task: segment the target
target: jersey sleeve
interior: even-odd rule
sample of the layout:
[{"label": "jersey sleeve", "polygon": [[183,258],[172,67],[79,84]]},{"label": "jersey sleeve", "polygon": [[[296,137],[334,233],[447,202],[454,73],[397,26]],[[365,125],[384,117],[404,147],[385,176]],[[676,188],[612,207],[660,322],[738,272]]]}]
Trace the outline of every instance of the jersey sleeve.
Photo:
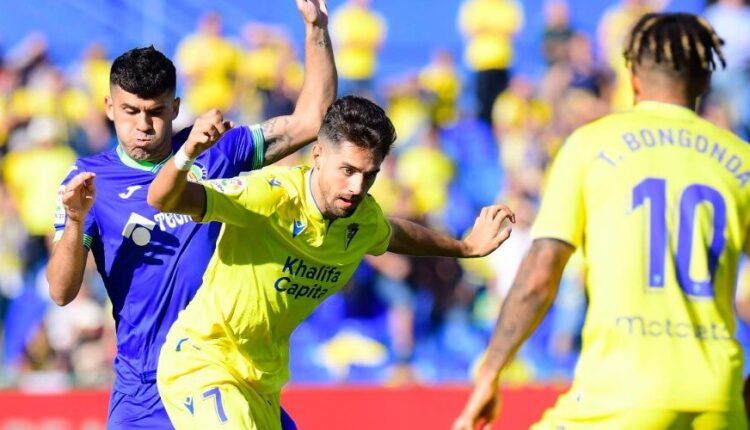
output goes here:
[{"label": "jersey sleeve", "polygon": [[581,150],[582,146],[579,142],[575,134],[567,140],[554,160],[547,178],[541,206],[532,229],[533,239],[550,238],[564,241],[576,247],[581,247],[583,240],[585,222],[584,199],[584,168]]},{"label": "jersey sleeve", "polygon": [[[87,171],[79,159],[71,168],[67,176],[65,177],[57,191],[55,208],[54,225],[55,232],[53,241],[57,242],[62,236],[67,219],[66,212],[62,202],[64,193],[68,183],[78,174]],[[84,223],[83,245],[90,250],[92,241],[98,233],[98,228],[95,223],[94,208],[92,207],[87,216]]]},{"label": "jersey sleeve", "polygon": [[238,226],[246,226],[266,218],[273,213],[285,194],[284,188],[271,186],[261,175],[252,174],[233,178],[209,180],[201,182],[205,190],[206,196],[206,210],[201,222],[216,221]]},{"label": "jersey sleeve", "polygon": [[379,205],[373,201],[376,211],[376,216],[377,220],[376,225],[375,232],[373,236],[374,241],[367,253],[371,255],[380,255],[386,252],[390,243],[392,232],[392,227],[389,221],[383,213]]},{"label": "jersey sleeve", "polygon": [[242,172],[254,170],[263,167],[265,155],[265,142],[262,130],[260,125],[254,125],[250,126],[238,126],[228,131],[220,138],[215,147],[225,155],[237,172]]}]

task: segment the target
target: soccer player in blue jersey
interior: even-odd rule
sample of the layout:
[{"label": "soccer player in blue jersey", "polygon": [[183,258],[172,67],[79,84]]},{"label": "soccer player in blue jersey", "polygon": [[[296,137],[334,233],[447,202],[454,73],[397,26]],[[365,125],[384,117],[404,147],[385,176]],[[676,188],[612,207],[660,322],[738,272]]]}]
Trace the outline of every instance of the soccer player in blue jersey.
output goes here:
[{"label": "soccer player in blue jersey", "polygon": [[293,114],[272,119],[258,126],[235,127],[223,134],[231,126],[218,111],[209,112],[198,119],[195,126],[172,136],[172,121],[177,117],[180,101],[175,95],[175,69],[171,61],[153,48],[134,49],[117,58],[111,67],[110,95],[106,100],[107,115],[114,123],[119,144],[116,149],[78,159],[58,193],[59,209],[55,217],[56,240],[47,270],[50,296],[59,305],[66,305],[78,295],[88,254],[91,250],[112,302],[117,334],[117,354],[114,362],[115,378],[110,401],[108,428],[151,429],[172,428],[155,385],[158,355],[168,330],[179,313],[194,296],[215,246],[220,224],[196,224],[187,216],[158,212],[146,203],[149,185],[163,164],[186,142],[221,134],[220,141],[195,161],[190,173],[193,180],[229,177],[272,163],[315,139],[327,107],[333,102],[336,92],[336,73],[327,26],[327,12],[324,2],[317,0],[295,0],[306,25],[305,81]]}]

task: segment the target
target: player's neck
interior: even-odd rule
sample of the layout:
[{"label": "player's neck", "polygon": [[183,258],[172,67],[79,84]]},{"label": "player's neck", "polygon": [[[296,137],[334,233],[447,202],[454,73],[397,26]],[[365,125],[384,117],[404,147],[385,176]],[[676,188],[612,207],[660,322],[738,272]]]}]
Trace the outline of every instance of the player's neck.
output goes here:
[{"label": "player's neck", "polygon": [[172,154],[171,148],[167,147],[152,156],[142,160],[137,160],[130,156],[122,145],[118,144],[117,149],[117,153],[122,162],[132,167],[137,167],[150,169],[156,166],[162,165]]},{"label": "player's neck", "polygon": [[324,207],[322,204],[324,201],[320,187],[317,173],[315,167],[312,167],[309,174],[309,183],[311,195],[314,203],[320,212],[324,219],[330,219],[330,216],[326,215],[322,208]]},{"label": "player's neck", "polygon": [[677,95],[672,93],[662,92],[654,92],[650,93],[643,93],[635,96],[636,104],[642,102],[648,101],[671,104],[687,108],[695,111],[697,104],[695,100],[689,101],[686,97]]}]

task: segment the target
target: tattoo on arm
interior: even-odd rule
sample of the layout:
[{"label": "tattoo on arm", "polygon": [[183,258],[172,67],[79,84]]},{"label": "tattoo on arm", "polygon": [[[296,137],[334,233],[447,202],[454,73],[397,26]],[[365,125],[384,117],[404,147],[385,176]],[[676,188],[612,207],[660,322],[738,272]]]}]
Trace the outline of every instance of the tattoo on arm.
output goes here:
[{"label": "tattoo on arm", "polygon": [[510,291],[502,306],[499,319],[487,351],[485,365],[494,372],[499,372],[508,362],[523,342],[533,331],[545,315],[555,297],[564,268],[574,248],[565,242],[552,239],[541,239],[535,241],[520,267]]},{"label": "tattoo on arm", "polygon": [[261,126],[265,141],[265,148],[264,165],[272,164],[294,151],[292,144],[293,139],[289,130],[291,121],[288,116],[279,117],[273,118],[261,124]]},{"label": "tattoo on arm", "polygon": [[323,32],[320,36],[315,39],[315,45],[321,48],[327,48],[331,47],[331,41],[328,32]]}]

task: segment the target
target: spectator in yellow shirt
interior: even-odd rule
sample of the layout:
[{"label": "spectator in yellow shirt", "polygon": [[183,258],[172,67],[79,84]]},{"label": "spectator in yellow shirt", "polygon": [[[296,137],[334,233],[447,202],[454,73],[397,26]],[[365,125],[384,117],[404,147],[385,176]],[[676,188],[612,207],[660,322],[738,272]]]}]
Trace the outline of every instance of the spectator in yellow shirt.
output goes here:
[{"label": "spectator in yellow shirt", "polygon": [[257,23],[250,23],[243,29],[243,33],[246,49],[242,54],[238,70],[238,79],[236,93],[240,96],[241,110],[247,113],[247,107],[253,107],[251,97],[262,104],[256,108],[263,118],[267,118],[290,114],[292,111],[303,81],[303,66],[299,60],[293,44],[290,37],[281,29]]},{"label": "spectator in yellow shirt", "polygon": [[427,95],[430,108],[431,120],[436,124],[441,127],[457,120],[457,103],[461,90],[461,82],[453,57],[449,51],[439,50],[433,54],[433,60],[421,70],[419,76],[419,83],[422,90]]},{"label": "spectator in yellow shirt", "polygon": [[109,83],[109,73],[111,65],[104,47],[101,43],[95,42],[86,49],[81,67],[79,78],[83,81],[82,83],[87,92],[93,106],[104,116],[104,103],[101,102],[110,94]]},{"label": "spectator in yellow shirt", "polygon": [[76,157],[75,153],[67,146],[58,143],[61,132],[60,124],[54,118],[38,117],[32,120],[27,127],[26,135],[32,146],[28,149],[11,152],[6,156],[2,165],[3,180],[7,185],[10,194],[17,206],[21,221],[29,236],[29,240],[23,256],[25,270],[30,269],[37,263],[46,258],[47,252],[45,239],[51,231],[50,222],[55,217],[55,195],[60,181],[68,172]]},{"label": "spectator in yellow shirt", "polygon": [[660,11],[665,5],[665,0],[621,0],[620,2],[610,7],[605,11],[600,20],[597,31],[598,40],[603,56],[614,72],[615,80],[611,105],[614,110],[621,110],[630,108],[634,104],[629,74],[622,52],[626,37],[635,23],[646,13]]},{"label": "spectator in yellow shirt", "polygon": [[509,80],[509,70],[513,63],[514,58],[513,47],[513,37],[521,28],[523,24],[523,11],[520,4],[514,0],[465,0],[461,7],[459,15],[459,27],[467,42],[465,52],[465,59],[469,68],[476,73],[475,89],[478,106],[478,117],[487,123],[491,122],[492,107],[496,97],[507,87]]},{"label": "spectator in yellow shirt", "polygon": [[370,8],[371,0],[349,0],[332,14],[332,35],[336,49],[337,69],[342,82],[340,86],[342,94],[371,95],[374,75],[377,67],[377,55],[386,37],[387,28],[384,18]]},{"label": "spectator in yellow shirt", "polygon": [[230,109],[234,100],[233,93],[233,87],[239,55],[238,49],[222,36],[222,24],[220,16],[215,13],[209,13],[201,18],[197,32],[188,36],[179,44],[176,54],[177,70],[181,71],[188,85],[185,98],[185,102],[192,114],[204,112],[212,108],[216,108],[222,111],[226,111]]}]

